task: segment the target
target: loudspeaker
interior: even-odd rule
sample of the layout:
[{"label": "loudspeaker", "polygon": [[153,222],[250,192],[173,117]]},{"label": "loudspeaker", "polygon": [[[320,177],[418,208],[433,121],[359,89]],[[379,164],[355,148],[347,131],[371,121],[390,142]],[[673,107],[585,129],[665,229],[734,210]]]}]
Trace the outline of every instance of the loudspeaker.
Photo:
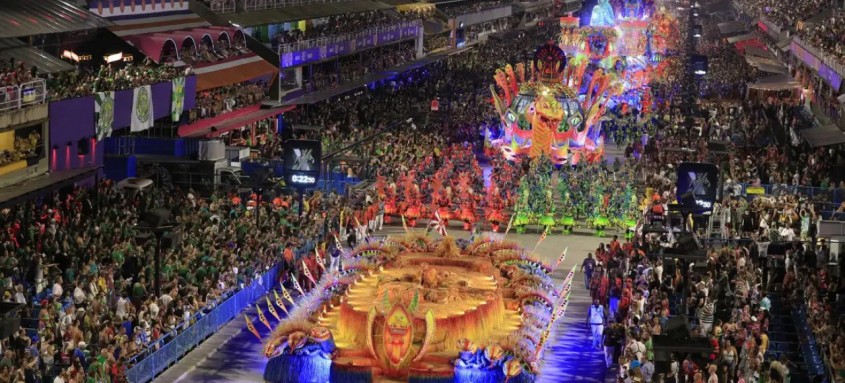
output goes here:
[{"label": "loudspeaker", "polygon": [[689,233],[683,233],[679,235],[679,236],[674,247],[676,250],[683,254],[693,254],[697,252],[699,248],[698,244],[693,234]]},{"label": "loudspeaker", "polygon": [[150,241],[153,237],[152,233],[146,232],[140,232],[135,235],[134,239],[136,245],[141,246],[145,245],[148,241]]},{"label": "loudspeaker", "polygon": [[0,319],[0,339],[7,339],[19,330],[21,326],[21,317],[8,317]]},{"label": "loudspeaker", "polygon": [[152,228],[157,228],[166,224],[170,222],[171,214],[170,210],[162,208],[156,208],[151,210],[144,213],[142,217],[143,222]]},{"label": "loudspeaker", "polygon": [[181,235],[178,231],[176,232],[166,232],[162,237],[161,249],[175,249],[181,247]]},{"label": "loudspeaker", "polygon": [[77,154],[80,155],[88,155],[90,152],[90,140],[87,138],[83,138],[77,141]]},{"label": "loudspeaker", "polygon": [[663,333],[671,339],[684,339],[689,337],[689,331],[686,323],[687,321],[685,316],[681,315],[669,318],[667,322],[666,328],[663,329]]}]

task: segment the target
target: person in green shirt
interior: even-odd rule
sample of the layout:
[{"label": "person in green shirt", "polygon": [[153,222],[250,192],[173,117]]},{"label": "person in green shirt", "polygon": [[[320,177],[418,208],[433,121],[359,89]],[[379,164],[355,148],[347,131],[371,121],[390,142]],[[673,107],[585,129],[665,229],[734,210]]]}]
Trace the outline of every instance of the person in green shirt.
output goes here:
[{"label": "person in green shirt", "polygon": [[132,297],[136,300],[142,300],[146,297],[147,293],[145,286],[146,280],[143,276],[141,279],[132,285]]}]

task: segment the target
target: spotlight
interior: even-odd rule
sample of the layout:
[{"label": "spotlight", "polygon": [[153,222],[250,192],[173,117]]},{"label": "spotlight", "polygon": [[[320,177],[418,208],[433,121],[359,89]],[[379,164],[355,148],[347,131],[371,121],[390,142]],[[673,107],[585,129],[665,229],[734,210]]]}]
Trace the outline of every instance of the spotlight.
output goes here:
[{"label": "spotlight", "polygon": [[693,37],[700,38],[702,35],[702,31],[703,29],[701,25],[692,25],[691,29]]}]

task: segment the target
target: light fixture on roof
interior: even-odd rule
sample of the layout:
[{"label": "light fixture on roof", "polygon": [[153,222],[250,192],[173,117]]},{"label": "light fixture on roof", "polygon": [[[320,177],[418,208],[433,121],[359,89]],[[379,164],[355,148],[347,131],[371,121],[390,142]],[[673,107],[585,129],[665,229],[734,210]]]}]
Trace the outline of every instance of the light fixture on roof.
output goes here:
[{"label": "light fixture on roof", "polygon": [[113,54],[104,56],[104,60],[108,63],[111,63],[123,60],[123,52]]},{"label": "light fixture on roof", "polygon": [[72,51],[68,50],[64,50],[62,54],[62,57],[79,63],[80,59],[78,55]]}]

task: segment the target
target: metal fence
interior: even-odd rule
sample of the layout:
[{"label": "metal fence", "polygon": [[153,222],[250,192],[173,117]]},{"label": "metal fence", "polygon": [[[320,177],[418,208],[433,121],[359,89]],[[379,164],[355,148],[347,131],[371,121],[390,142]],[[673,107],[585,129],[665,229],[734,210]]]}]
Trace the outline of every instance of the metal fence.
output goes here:
[{"label": "metal fence", "polygon": [[280,266],[276,265],[258,279],[230,296],[208,312],[199,312],[178,327],[178,334],[174,335],[170,334],[150,345],[137,357],[139,361],[125,372],[130,383],[144,383],[152,381],[157,375],[165,370],[242,312],[245,308],[270,291],[275,285]]},{"label": "metal fence", "polygon": [[300,51],[309,48],[326,46],[330,44],[343,42],[355,39],[359,37],[371,36],[375,34],[392,30],[398,27],[402,28],[414,26],[418,27],[422,26],[422,22],[419,20],[398,23],[390,26],[367,29],[353,33],[328,37],[305,40],[294,43],[284,44],[279,45],[279,50],[280,54]]},{"label": "metal fence", "polygon": [[22,109],[32,105],[44,103],[46,96],[46,82],[42,79],[37,79],[32,81],[18,85],[2,87],[0,87],[0,112]]},{"label": "metal fence", "polygon": [[324,4],[346,2],[352,0],[243,0],[243,7],[245,11],[249,11],[264,10],[305,5]]}]

